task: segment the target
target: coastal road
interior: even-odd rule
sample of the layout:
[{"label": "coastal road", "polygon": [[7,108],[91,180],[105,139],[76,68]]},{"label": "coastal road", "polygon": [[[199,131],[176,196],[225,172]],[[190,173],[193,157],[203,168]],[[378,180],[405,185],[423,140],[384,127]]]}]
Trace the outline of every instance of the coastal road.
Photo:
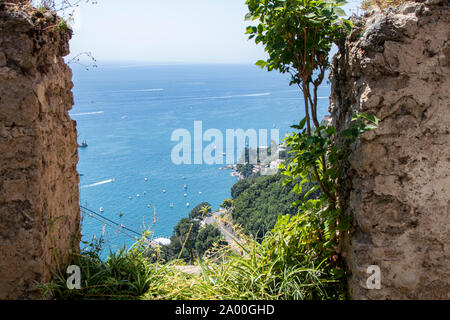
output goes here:
[{"label": "coastal road", "polygon": [[232,228],[224,221],[229,221],[230,219],[223,218],[221,217],[227,215],[227,212],[224,210],[220,210],[213,213],[209,216],[204,219],[204,223],[216,226],[218,228],[228,244],[235,252],[240,253],[242,250],[239,244],[240,240],[239,239]]}]

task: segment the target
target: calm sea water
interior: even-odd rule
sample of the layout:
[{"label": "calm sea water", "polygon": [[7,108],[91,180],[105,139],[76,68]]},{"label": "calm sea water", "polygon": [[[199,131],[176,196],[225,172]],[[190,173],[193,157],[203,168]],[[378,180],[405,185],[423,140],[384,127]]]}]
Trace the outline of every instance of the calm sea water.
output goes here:
[{"label": "calm sea water", "polygon": [[[174,165],[171,160],[171,150],[178,143],[170,141],[172,132],[180,127],[193,132],[194,121],[203,121],[203,129],[216,128],[225,133],[225,129],[271,129],[275,126],[280,130],[281,138],[289,131],[292,124],[299,122],[304,115],[301,96],[297,87],[289,87],[289,77],[273,72],[269,73],[251,65],[178,65],[132,66],[111,64],[87,71],[74,65],[74,86],[75,105],[70,115],[76,120],[80,142],[86,140],[90,147],[79,150],[79,163],[81,204],[97,212],[103,207],[102,215],[133,230],[141,231],[144,224],[154,232],[154,237],[170,237],[174,227],[181,218],[186,217],[191,209],[200,202],[208,201],[215,210],[224,199],[230,197],[230,189],[237,179],[230,176],[230,171],[219,170],[220,165]],[[103,234],[107,249],[114,250],[132,244],[135,240],[91,217],[85,216],[82,225],[83,240],[88,241]],[[325,84],[320,90],[320,116],[327,114],[329,87]]]}]

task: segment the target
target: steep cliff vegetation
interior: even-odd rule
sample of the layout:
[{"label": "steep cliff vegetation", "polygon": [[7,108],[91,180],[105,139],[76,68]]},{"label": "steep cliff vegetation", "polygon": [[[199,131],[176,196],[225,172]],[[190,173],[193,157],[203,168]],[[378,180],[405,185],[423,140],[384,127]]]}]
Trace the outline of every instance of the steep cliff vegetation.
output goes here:
[{"label": "steep cliff vegetation", "polygon": [[[294,203],[298,200],[299,195],[294,188],[294,183],[284,184],[285,177],[281,174],[277,174],[272,176],[265,176],[253,177],[241,180],[232,187],[233,206],[232,213],[233,222],[239,225],[247,235],[255,237],[260,241],[266,233],[273,229],[278,219],[279,215],[295,215],[298,211],[299,205]],[[319,192],[317,192],[310,197],[317,196]]]}]

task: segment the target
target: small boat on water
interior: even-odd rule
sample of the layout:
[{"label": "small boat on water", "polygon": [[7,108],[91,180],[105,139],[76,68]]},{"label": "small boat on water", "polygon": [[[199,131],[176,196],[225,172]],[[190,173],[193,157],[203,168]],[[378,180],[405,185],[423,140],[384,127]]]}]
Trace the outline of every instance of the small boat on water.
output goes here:
[{"label": "small boat on water", "polygon": [[146,181],[150,180],[148,178],[144,178],[144,181],[148,182]]},{"label": "small boat on water", "polygon": [[104,208],[102,207],[100,207],[99,211],[102,212],[104,212]]},{"label": "small boat on water", "polygon": [[190,205],[190,203],[186,203],[186,207],[189,207]]},{"label": "small boat on water", "polygon": [[164,190],[162,190],[163,193],[167,193],[166,192],[165,188]]},{"label": "small boat on water", "polygon": [[202,192],[199,192],[199,195],[202,195]]},{"label": "small boat on water", "polygon": [[184,189],[187,189],[188,187],[186,183],[184,186]]},{"label": "small boat on water", "polygon": [[82,143],[77,146],[80,148],[87,148],[88,146],[87,142],[85,141],[82,142]]},{"label": "small boat on water", "polygon": [[189,195],[185,193],[184,196],[185,197],[187,197]]},{"label": "small boat on water", "polygon": [[173,208],[174,206],[173,202],[172,204],[171,202],[170,207]]}]

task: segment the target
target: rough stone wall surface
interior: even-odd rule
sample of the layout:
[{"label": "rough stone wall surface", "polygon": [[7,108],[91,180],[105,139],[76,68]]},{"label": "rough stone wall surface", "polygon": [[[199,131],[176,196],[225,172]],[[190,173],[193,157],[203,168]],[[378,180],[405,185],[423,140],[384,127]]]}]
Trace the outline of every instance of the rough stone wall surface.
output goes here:
[{"label": "rough stone wall surface", "polygon": [[[347,213],[353,216],[353,226],[347,238],[347,264],[350,272],[349,285],[350,296],[354,299],[450,299],[450,209],[450,131],[450,13],[448,0],[429,1],[411,1],[397,8],[384,11],[373,10],[358,18],[354,18],[355,26],[353,32],[340,46],[339,53],[333,58],[331,79],[332,85],[331,110],[334,124],[339,131],[347,127],[353,114],[363,112],[375,115],[382,120],[377,130],[364,134],[356,145],[347,165],[348,185],[343,184],[342,200]],[[378,265],[381,269],[381,290],[367,290],[367,269],[369,265]]]},{"label": "rough stone wall surface", "polygon": [[49,280],[58,263],[64,263],[72,252],[79,251],[80,229],[80,219],[77,165],[78,159],[76,126],[67,113],[73,105],[71,71],[62,58],[69,53],[68,42],[72,32],[57,27],[58,19],[55,14],[35,10],[25,1],[0,1],[0,299],[34,299],[42,297],[34,282],[42,283]]}]

